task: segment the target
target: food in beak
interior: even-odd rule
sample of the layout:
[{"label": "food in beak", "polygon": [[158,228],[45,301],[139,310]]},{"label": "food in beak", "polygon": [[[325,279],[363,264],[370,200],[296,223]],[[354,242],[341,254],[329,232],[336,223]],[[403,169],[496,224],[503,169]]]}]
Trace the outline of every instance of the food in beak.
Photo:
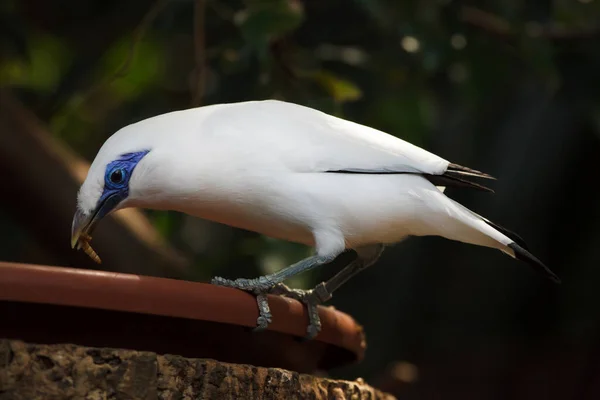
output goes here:
[{"label": "food in beak", "polygon": [[81,249],[95,262],[99,264],[101,264],[101,260],[97,253],[95,251],[90,244],[91,238],[92,240],[91,236],[84,232],[82,232],[78,241],[78,244]]}]

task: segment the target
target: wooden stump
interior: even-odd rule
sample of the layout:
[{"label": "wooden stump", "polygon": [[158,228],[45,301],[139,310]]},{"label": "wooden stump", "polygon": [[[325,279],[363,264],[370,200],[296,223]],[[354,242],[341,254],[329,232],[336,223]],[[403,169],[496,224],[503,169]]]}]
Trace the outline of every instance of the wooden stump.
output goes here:
[{"label": "wooden stump", "polygon": [[266,368],[237,364],[230,364],[208,359],[191,359],[173,355],[160,355],[150,352],[143,352],[120,349],[93,348],[73,345],[38,345],[25,343],[21,341],[0,339],[0,400],[127,399],[288,399],[350,399],[393,400],[392,396],[382,393],[367,385],[360,379],[352,382],[322,378],[275,368]]}]

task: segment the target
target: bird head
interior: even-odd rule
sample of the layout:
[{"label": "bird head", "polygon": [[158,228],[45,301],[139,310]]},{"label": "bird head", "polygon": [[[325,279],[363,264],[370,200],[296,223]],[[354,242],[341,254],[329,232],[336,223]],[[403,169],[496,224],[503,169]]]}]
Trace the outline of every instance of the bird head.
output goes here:
[{"label": "bird head", "polygon": [[81,237],[90,236],[93,229],[102,218],[119,209],[124,208],[133,203],[138,195],[136,188],[140,186],[140,181],[143,177],[145,168],[143,161],[151,150],[135,148],[128,150],[123,149],[122,146],[107,146],[108,142],[103,147],[92,164],[86,178],[79,191],[77,201],[77,207],[72,223],[71,244],[74,249]]},{"label": "bird head", "polygon": [[196,134],[198,125],[194,120],[202,113],[194,112],[177,111],[146,119],[124,127],[107,139],[98,152],[78,193],[76,211],[72,223],[71,246],[86,249],[85,242],[91,238],[91,232],[102,218],[119,209],[134,207],[156,209],[173,209],[173,198],[185,197],[188,193],[180,193],[188,188],[195,188],[195,184],[187,184],[191,174],[189,166],[198,155],[192,148],[188,139]]}]

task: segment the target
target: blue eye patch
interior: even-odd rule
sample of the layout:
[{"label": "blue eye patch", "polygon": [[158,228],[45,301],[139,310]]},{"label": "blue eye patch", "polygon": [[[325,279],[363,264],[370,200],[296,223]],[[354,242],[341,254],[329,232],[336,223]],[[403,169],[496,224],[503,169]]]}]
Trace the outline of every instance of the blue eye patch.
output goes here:
[{"label": "blue eye patch", "polygon": [[150,150],[144,150],[144,151],[128,153],[122,155],[117,159],[109,163],[106,168],[105,172],[103,193],[98,201],[96,210],[97,214],[97,218],[101,218],[111,211],[123,200],[129,196],[129,180],[135,168],[139,162]]}]

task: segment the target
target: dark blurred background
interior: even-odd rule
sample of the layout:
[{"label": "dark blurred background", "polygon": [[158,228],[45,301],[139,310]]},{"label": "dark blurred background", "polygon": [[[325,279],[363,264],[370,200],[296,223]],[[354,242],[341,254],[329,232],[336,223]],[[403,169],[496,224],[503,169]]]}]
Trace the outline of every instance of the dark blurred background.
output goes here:
[{"label": "dark blurred background", "polygon": [[[564,281],[554,286],[522,264],[495,251],[435,238],[414,238],[388,249],[379,263],[337,292],[331,304],[356,318],[365,328],[369,345],[364,362],[328,373],[332,376],[352,379],[359,377],[404,399],[600,399],[600,262],[600,197],[597,162],[600,156],[600,0],[511,1],[391,0],[129,0],[49,1],[1,0],[0,11],[0,260],[93,268],[206,281],[212,276],[249,277],[276,270],[308,254],[310,249],[174,213],[127,210],[99,226],[94,243],[104,262],[100,267],[69,247],[70,224],[78,186],[102,142],[120,127],[157,114],[198,105],[270,98],[299,103],[386,131],[456,162],[497,176],[494,195],[449,188],[447,194],[482,215],[519,233],[538,257],[546,262]],[[321,270],[290,283],[307,289],[335,271]]]}]

